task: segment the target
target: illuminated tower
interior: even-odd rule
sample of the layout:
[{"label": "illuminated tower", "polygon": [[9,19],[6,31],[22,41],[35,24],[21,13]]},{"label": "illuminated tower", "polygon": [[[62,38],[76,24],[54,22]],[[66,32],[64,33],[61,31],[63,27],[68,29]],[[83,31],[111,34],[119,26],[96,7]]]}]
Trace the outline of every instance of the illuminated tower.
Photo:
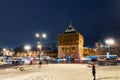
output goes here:
[{"label": "illuminated tower", "polygon": [[81,58],[83,55],[83,51],[84,39],[82,35],[78,32],[75,30],[75,29],[72,25],[71,23],[68,28],[66,30],[64,34],[59,34],[58,37],[58,57],[61,58],[65,58],[66,56],[70,56],[76,58]]}]

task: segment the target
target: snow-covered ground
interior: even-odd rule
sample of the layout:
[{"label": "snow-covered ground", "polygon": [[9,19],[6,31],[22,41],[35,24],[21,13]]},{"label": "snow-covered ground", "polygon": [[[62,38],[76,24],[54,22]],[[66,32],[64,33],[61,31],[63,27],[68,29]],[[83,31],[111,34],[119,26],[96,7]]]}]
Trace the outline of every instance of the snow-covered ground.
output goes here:
[{"label": "snow-covered ground", "polygon": [[[25,71],[19,71],[18,68],[14,67],[12,67],[4,69],[0,69],[0,80],[93,80],[92,72],[90,67],[87,67],[87,64],[47,64],[49,65],[45,64],[40,67],[37,65],[24,65]],[[96,75],[97,79],[95,80],[120,80],[120,66],[96,66]]]}]

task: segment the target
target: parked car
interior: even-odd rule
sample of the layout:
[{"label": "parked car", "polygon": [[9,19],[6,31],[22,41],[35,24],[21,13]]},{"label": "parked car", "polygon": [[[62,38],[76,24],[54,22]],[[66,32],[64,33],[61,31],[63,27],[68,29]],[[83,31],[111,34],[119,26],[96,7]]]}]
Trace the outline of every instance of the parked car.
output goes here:
[{"label": "parked car", "polygon": [[60,59],[59,58],[55,58],[54,62],[57,63],[61,62],[60,61]]},{"label": "parked car", "polygon": [[12,61],[11,61],[10,57],[4,57],[3,60],[4,63],[5,61],[5,64],[12,65]]},{"label": "parked car", "polygon": [[59,59],[61,63],[65,63],[66,61],[66,59]]},{"label": "parked car", "polygon": [[0,61],[4,61],[2,60],[6,57],[0,56],[0,57]]},{"label": "parked car", "polygon": [[119,59],[118,57],[117,62],[120,63],[120,58]]},{"label": "parked car", "polygon": [[22,58],[21,61],[23,61],[25,65],[26,64],[30,64],[30,58],[24,57],[26,58]]}]

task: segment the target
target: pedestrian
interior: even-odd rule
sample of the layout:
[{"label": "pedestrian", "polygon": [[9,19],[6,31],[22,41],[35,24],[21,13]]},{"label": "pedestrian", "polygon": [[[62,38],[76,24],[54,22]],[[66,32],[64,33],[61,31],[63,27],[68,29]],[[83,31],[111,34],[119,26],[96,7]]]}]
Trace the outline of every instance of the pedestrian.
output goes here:
[{"label": "pedestrian", "polygon": [[31,56],[30,60],[30,64],[31,66],[33,62],[33,58]]},{"label": "pedestrian", "polygon": [[47,64],[49,64],[50,58],[50,56],[47,56]]},{"label": "pedestrian", "polygon": [[40,68],[43,62],[43,57],[41,55],[39,62],[39,66]]},{"label": "pedestrian", "polygon": [[92,72],[94,79],[92,80],[96,80],[96,73],[95,66],[96,65],[92,64]]}]

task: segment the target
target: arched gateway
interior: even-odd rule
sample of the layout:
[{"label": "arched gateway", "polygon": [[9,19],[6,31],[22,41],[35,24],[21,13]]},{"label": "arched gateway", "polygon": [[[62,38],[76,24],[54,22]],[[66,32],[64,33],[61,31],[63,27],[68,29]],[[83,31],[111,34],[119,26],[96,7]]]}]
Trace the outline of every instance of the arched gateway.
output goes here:
[{"label": "arched gateway", "polygon": [[61,58],[65,58],[66,56],[70,56],[76,58],[81,58],[83,55],[83,51],[84,39],[82,35],[78,32],[75,30],[75,29],[72,25],[71,23],[68,28],[66,30],[64,34],[59,34],[58,37],[58,57]]}]

